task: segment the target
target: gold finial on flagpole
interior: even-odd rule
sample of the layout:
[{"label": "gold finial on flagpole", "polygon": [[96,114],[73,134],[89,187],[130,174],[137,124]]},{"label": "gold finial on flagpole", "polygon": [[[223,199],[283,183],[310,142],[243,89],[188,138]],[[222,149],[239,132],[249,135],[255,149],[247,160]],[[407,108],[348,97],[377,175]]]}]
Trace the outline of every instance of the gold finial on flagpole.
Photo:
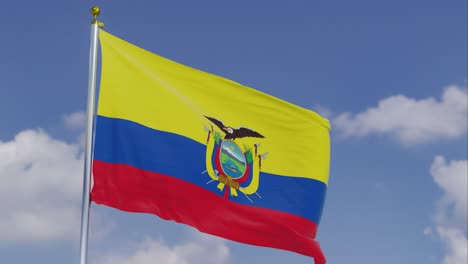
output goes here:
[{"label": "gold finial on flagpole", "polygon": [[95,20],[100,13],[100,11],[99,7],[95,6],[91,8],[91,14],[94,16]]},{"label": "gold finial on flagpole", "polygon": [[93,20],[92,20],[91,24],[98,24],[99,27],[102,28],[104,27],[104,23],[98,21],[97,18],[100,14],[100,12],[101,12],[99,7],[95,6],[93,7],[92,7],[90,11],[93,16]]}]

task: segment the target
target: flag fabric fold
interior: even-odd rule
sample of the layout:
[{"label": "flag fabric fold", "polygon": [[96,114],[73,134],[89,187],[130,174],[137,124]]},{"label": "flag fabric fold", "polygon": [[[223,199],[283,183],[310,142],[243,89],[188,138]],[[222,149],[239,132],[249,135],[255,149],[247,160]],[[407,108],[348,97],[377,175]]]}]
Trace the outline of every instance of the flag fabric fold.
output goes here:
[{"label": "flag fabric fold", "polygon": [[92,201],[128,212],[150,213],[166,219],[192,226],[202,232],[243,243],[286,250],[313,257],[318,264],[325,264],[325,258],[315,237],[323,209],[328,181],[330,145],[328,120],[311,111],[221,77],[191,68],[142,49],[101,30],[102,70],[96,125],[93,170],[94,184],[91,195]]}]

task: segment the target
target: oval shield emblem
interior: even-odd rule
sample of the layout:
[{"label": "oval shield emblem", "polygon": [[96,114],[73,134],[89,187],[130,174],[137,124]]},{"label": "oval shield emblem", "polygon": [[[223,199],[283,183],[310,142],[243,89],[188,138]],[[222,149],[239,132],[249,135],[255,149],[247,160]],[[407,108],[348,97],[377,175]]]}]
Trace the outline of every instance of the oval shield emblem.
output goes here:
[{"label": "oval shield emblem", "polygon": [[246,159],[241,149],[234,141],[230,140],[223,140],[219,157],[219,161],[224,174],[229,176],[233,178],[233,179],[237,179],[243,176],[246,170],[247,165],[246,164]]}]

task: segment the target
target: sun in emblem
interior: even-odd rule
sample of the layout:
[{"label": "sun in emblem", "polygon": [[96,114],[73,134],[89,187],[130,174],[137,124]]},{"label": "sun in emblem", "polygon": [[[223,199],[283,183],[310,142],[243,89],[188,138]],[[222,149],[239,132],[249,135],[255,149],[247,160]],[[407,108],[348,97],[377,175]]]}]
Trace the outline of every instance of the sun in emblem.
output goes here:
[{"label": "sun in emblem", "polygon": [[204,116],[221,130],[215,130],[212,124],[211,129],[205,126],[205,130],[208,134],[207,138],[206,169],[203,173],[207,172],[211,179],[207,184],[218,181],[218,189],[223,192],[225,197],[233,196],[237,196],[239,191],[244,194],[249,201],[254,202],[249,196],[254,194],[261,198],[257,191],[259,184],[259,176],[262,161],[266,158],[267,153],[258,154],[260,145],[259,143],[249,145],[244,142],[242,147],[239,147],[237,139],[242,143],[242,138],[251,137],[260,139],[265,137],[254,130],[242,127],[236,129],[227,126],[221,121],[215,118]]}]

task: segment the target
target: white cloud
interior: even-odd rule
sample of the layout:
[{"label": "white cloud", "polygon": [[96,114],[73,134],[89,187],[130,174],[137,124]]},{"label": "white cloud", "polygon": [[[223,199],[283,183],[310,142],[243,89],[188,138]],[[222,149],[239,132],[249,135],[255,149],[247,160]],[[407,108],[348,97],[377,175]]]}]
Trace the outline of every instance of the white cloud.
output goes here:
[{"label": "white cloud", "polygon": [[85,148],[85,144],[86,136],[85,132],[86,122],[86,113],[81,111],[77,112],[76,112],[69,114],[63,116],[63,123],[67,128],[80,131],[81,132],[78,136],[76,140],[79,146],[83,149]]},{"label": "white cloud", "polygon": [[424,235],[428,237],[432,237],[431,238],[433,237],[433,233],[432,228],[428,227],[426,227],[423,232]]},{"label": "white cloud", "polygon": [[468,246],[466,233],[463,233],[460,229],[454,228],[449,228],[439,227],[437,231],[442,241],[445,245],[447,251],[442,263],[445,264],[464,264],[468,263],[467,250],[468,250],[467,246]]},{"label": "white cloud", "polygon": [[228,263],[228,259],[230,254],[229,249],[222,239],[201,234],[199,234],[183,244],[172,246],[167,245],[163,241],[159,241],[148,239],[133,246],[135,252],[125,255],[114,252],[108,255],[102,256],[91,263],[98,264],[152,264],[156,263],[175,264],[221,264]]},{"label": "white cloud", "polygon": [[54,139],[41,130],[26,130],[17,134],[13,140],[5,142],[0,141],[0,202],[0,243],[10,243],[66,239],[78,237],[80,222],[80,211],[83,164],[82,155],[79,146]]},{"label": "white cloud", "polygon": [[430,170],[435,183],[443,190],[443,195],[437,205],[434,218],[436,227],[437,234],[443,243],[446,249],[446,254],[442,264],[466,264],[468,260],[467,220],[468,221],[467,213],[468,171],[468,161],[466,160],[447,162],[443,156],[436,156]]},{"label": "white cloud", "polygon": [[445,192],[438,206],[438,212],[437,221],[441,222],[454,221],[452,224],[466,228],[467,220],[467,210],[468,204],[467,197],[468,177],[467,173],[468,168],[468,164],[467,160],[453,161],[447,162],[444,157],[440,156],[435,157],[435,158],[431,168],[431,174],[436,184]]},{"label": "white cloud", "polygon": [[76,112],[64,116],[63,119],[65,126],[72,129],[81,129],[85,128],[86,124],[86,113],[82,112]]},{"label": "white cloud", "polygon": [[346,136],[365,136],[371,134],[388,134],[394,136],[404,143],[411,144],[421,143],[443,138],[456,138],[466,134],[468,125],[467,122],[468,100],[466,88],[454,86],[450,86],[445,88],[441,99],[428,98],[419,100],[400,95],[391,96],[380,101],[376,107],[372,107],[362,112],[356,114],[348,113],[343,113],[334,119],[334,127],[338,128]]},{"label": "white cloud", "polygon": [[329,119],[333,116],[333,114],[332,110],[325,106],[319,104],[315,104],[312,109],[317,113],[323,117]]}]

